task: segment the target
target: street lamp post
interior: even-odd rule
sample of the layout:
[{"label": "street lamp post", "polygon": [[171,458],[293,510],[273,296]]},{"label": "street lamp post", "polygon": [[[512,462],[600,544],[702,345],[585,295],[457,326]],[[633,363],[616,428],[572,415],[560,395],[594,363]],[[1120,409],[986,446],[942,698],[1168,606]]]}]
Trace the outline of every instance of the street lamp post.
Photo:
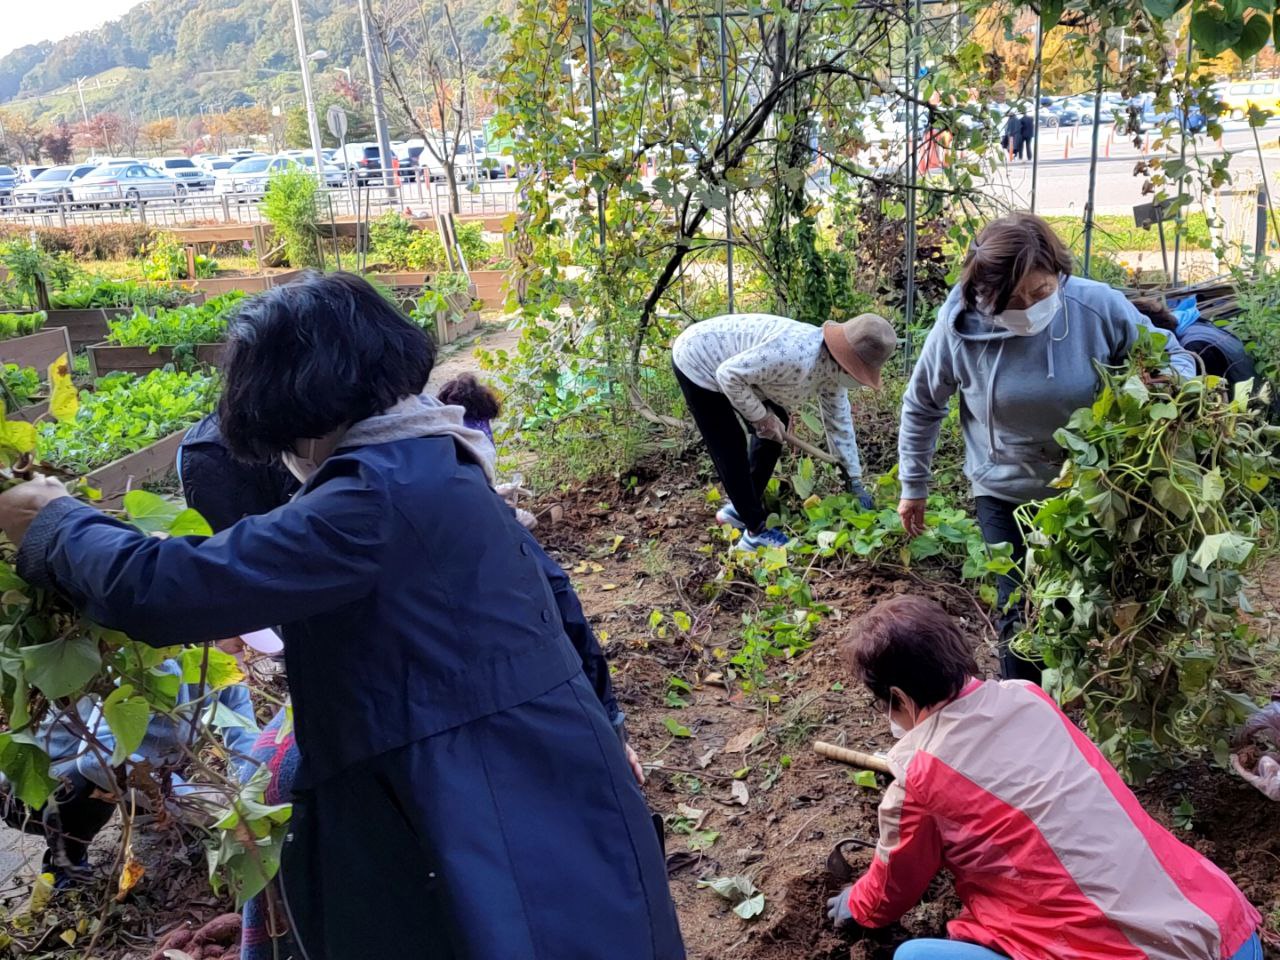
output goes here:
[{"label": "street lamp post", "polygon": [[[300,4],[300,0],[292,0],[292,8],[302,79],[303,91],[307,114],[309,132],[315,161],[315,172],[320,185],[324,186],[323,159],[317,114],[311,85],[310,66],[311,57],[307,55]],[[328,54],[323,51],[316,51],[322,57]]]}]

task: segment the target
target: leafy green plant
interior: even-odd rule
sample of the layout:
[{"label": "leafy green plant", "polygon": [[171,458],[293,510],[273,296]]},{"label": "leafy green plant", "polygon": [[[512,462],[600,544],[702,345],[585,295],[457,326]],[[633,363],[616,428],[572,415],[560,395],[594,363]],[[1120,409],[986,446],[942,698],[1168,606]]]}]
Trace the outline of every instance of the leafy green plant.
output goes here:
[{"label": "leafy green plant", "polygon": [[33,308],[44,306],[41,300],[41,292],[47,295],[53,289],[67,285],[76,274],[75,262],[65,254],[52,254],[43,249],[39,243],[26,239],[14,239],[0,245],[0,262],[8,272],[8,285],[16,296],[17,301]]},{"label": "leafy green plant", "polygon": [[[370,224],[370,242],[374,259],[398,270],[434,270],[449,267],[443,243],[432,223],[422,230],[411,219],[396,211],[388,211]],[[483,225],[478,223],[459,223],[455,228],[458,244],[469,268],[475,268],[492,260],[495,254],[493,247],[483,236]]]},{"label": "leafy green plant", "polygon": [[1239,273],[1234,277],[1237,302],[1242,311],[1225,323],[1228,329],[1242,340],[1254,361],[1258,373],[1270,383],[1280,386],[1280,270],[1261,270],[1253,274]]},{"label": "leafy green plant", "polygon": [[185,249],[172,234],[162,233],[146,246],[142,267],[143,277],[152,281],[186,280],[213,277],[219,268],[218,262],[210,257],[197,253],[194,258],[195,275],[190,277]]},{"label": "leafy green plant", "polygon": [[24,367],[7,362],[0,373],[0,398],[9,411],[28,405],[44,392],[39,371],[29,367]]},{"label": "leafy green plant", "polygon": [[1081,704],[1085,728],[1127,778],[1140,783],[1154,771],[1209,753],[1226,762],[1228,730],[1248,714],[1280,666],[1274,644],[1255,635],[1242,619],[1244,576],[1262,528],[1260,495],[1280,474],[1279,429],[1268,425],[1245,389],[1230,395],[1219,378],[1194,379],[1178,387],[1159,371],[1162,336],[1143,335],[1124,368],[1101,370],[1102,391],[1093,405],[1078,410],[1055,437],[1069,454],[1054,498],[1018,509],[1030,542],[1029,625],[1015,645],[1045,659],[1044,687],[1064,703]]},{"label": "leafy green plant", "polygon": [[0,339],[8,339],[14,337],[27,335],[40,331],[47,319],[47,314],[43,311],[35,311],[27,313],[0,313]]},{"label": "leafy green plant", "polygon": [[299,166],[272,173],[261,203],[261,213],[273,226],[277,236],[284,244],[285,256],[290,265],[297,268],[323,266],[319,242],[317,197],[318,185],[315,176]]},{"label": "leafy green plant", "polygon": [[242,291],[232,291],[211,299],[200,305],[186,305],[174,308],[157,308],[152,315],[137,307],[131,315],[117,318],[109,322],[108,342],[122,346],[176,346],[220,342],[225,339],[229,320],[246,296]]},{"label": "leafy green plant", "polygon": [[369,237],[373,258],[380,262],[384,262],[397,269],[408,269],[410,265],[409,248],[418,231],[410,219],[397,211],[392,210],[385,213],[371,222],[369,226]]},{"label": "leafy green plant", "polygon": [[79,409],[71,419],[39,424],[36,450],[39,458],[63,469],[83,473],[95,469],[194,423],[215,408],[220,387],[219,378],[192,373],[156,370],[139,379],[124,373],[110,375],[99,380],[94,391],[81,393]]},{"label": "leafy green plant", "polygon": [[136,306],[147,307],[179,305],[190,296],[190,292],[179,287],[154,285],[131,280],[121,280],[94,276],[77,278],[51,295],[51,305],[57,309],[126,308]]},{"label": "leafy green plant", "polygon": [[441,273],[432,278],[429,286],[425,288],[409,313],[410,319],[427,331],[434,331],[440,318],[456,323],[464,318],[469,303],[461,305],[470,283],[468,276],[462,273]]}]

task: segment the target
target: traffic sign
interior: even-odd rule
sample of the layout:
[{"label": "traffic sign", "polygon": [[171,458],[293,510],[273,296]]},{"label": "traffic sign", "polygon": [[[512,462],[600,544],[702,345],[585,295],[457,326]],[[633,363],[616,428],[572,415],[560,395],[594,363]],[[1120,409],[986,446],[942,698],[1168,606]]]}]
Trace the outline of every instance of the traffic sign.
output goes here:
[{"label": "traffic sign", "polygon": [[344,109],[337,104],[329,106],[326,117],[327,125],[332,135],[340,141],[344,140],[348,127],[348,119]]}]

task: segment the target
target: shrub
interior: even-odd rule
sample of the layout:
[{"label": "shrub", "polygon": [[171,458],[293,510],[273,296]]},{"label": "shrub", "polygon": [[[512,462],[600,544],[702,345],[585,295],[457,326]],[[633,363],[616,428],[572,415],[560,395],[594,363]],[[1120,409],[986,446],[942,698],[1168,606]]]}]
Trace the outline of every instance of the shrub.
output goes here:
[{"label": "shrub", "polygon": [[1256,275],[1238,274],[1235,279],[1236,294],[1241,313],[1227,321],[1227,327],[1244,342],[1254,361],[1258,373],[1270,383],[1280,386],[1280,272],[1260,272]]},{"label": "shrub", "polygon": [[246,296],[242,291],[233,291],[211,299],[200,305],[186,305],[174,308],[158,308],[152,315],[137,307],[131,316],[117,318],[109,322],[108,342],[122,346],[180,346],[194,344],[220,342],[225,339],[228,320]]},{"label": "shrub", "polygon": [[[448,268],[448,264],[443,243],[436,229],[419,229],[410,219],[395,211],[389,211],[370,224],[370,243],[375,259],[399,270],[435,270]],[[489,262],[493,257],[493,245],[484,239],[482,225],[478,223],[461,223],[456,228],[459,245],[469,268],[475,268]]]},{"label": "shrub", "polygon": [[1077,411],[1056,437],[1070,456],[1058,482],[1061,495],[1018,509],[1030,546],[1028,597],[1034,617],[1016,645],[1045,659],[1044,687],[1064,703],[1080,702],[1087,731],[1128,779],[1140,783],[1153,772],[1209,752],[1225,763],[1229,729],[1247,715],[1280,665],[1273,646],[1253,635],[1241,617],[1243,576],[1261,528],[1258,494],[1280,475],[1279,428],[1268,425],[1244,389],[1229,398],[1224,382],[1215,377],[1190,380],[1179,388],[1158,372],[1163,335],[1144,334],[1125,368],[1102,371],[1102,390],[1095,404]]},{"label": "shrub", "polygon": [[66,254],[53,254],[42,248],[39,243],[26,239],[15,239],[0,245],[0,261],[8,271],[8,286],[17,302],[33,307],[40,306],[40,289],[42,285],[45,294],[57,287],[65,286],[75,276],[76,266]]},{"label": "shrub", "polygon": [[288,263],[295,268],[323,266],[319,245],[317,198],[318,185],[314,175],[301,168],[278,171],[272,174],[261,204],[262,215],[272,223],[277,237],[283,242]]},{"label": "shrub", "polygon": [[171,234],[161,233],[144,248],[145,257],[142,272],[146,279],[156,281],[185,280],[212,277],[218,269],[218,262],[207,256],[198,254],[194,257],[195,267],[195,276],[189,276],[188,263],[185,249]]},{"label": "shrub", "polygon": [[29,237],[33,229],[42,248],[53,253],[68,253],[78,261],[97,260],[127,260],[142,256],[145,247],[153,241],[156,233],[152,227],[131,223],[127,224],[103,224],[66,227],[29,227],[16,224],[0,225],[0,238],[8,239]]},{"label": "shrub", "polygon": [[375,258],[397,269],[409,269],[408,253],[409,247],[418,231],[408,218],[396,211],[388,211],[369,224],[370,244]]}]

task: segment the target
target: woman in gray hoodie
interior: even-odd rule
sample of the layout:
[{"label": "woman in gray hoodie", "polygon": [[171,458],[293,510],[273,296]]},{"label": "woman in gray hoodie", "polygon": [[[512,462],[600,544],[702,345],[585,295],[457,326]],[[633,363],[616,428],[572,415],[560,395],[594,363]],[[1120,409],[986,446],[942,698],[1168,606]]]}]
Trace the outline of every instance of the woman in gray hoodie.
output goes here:
[{"label": "woman in gray hoodie", "polygon": [[[924,345],[903,398],[899,440],[900,514],[908,536],[921,534],[937,438],[952,395],[960,393],[960,421],[966,449],[965,472],[972,485],[979,523],[987,544],[1011,543],[1017,568],[999,580],[998,595],[1001,669],[1004,676],[1039,680],[1039,668],[1009,651],[1008,642],[1021,619],[1017,608],[1007,609],[1019,582],[1025,546],[1013,512],[1018,505],[1053,494],[1049,484],[1058,474],[1066,456],[1053,437],[1076,409],[1094,402],[1099,384],[1094,362],[1116,365],[1125,359],[1141,327],[1155,329],[1118,291],[1100,282],[1072,276],[1072,254],[1046,221],[1029,213],[1014,213],[987,224],[966,255],[960,283],[951,290]],[[1188,377],[1196,374],[1195,362],[1170,333],[1165,335],[1172,369]]]}]

